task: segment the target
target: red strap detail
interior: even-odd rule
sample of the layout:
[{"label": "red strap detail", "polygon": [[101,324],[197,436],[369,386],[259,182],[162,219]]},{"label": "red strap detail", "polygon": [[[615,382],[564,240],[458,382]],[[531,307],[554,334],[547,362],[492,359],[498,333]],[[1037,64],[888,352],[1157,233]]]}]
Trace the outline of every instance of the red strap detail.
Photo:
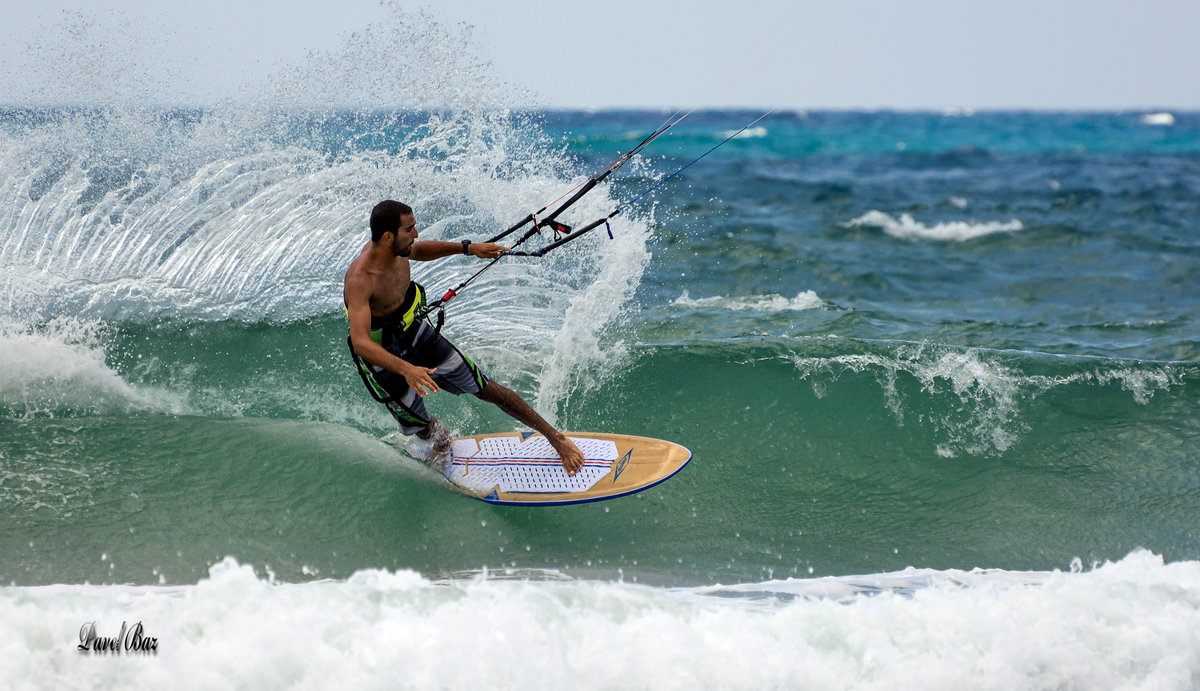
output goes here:
[{"label": "red strap detail", "polygon": [[447,302],[457,295],[454,289],[450,289],[441,299],[442,303]]}]

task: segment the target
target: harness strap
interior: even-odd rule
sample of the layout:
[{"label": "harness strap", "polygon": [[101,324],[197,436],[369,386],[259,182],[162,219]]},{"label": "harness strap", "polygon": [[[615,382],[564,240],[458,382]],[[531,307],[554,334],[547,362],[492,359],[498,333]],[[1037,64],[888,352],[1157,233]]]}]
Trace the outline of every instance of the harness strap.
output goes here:
[{"label": "harness strap", "polygon": [[349,349],[357,370],[365,386],[373,398],[379,402],[385,404],[393,403],[395,399],[389,394],[375,381],[368,368],[365,362],[354,350],[352,338],[348,336],[347,343]]}]

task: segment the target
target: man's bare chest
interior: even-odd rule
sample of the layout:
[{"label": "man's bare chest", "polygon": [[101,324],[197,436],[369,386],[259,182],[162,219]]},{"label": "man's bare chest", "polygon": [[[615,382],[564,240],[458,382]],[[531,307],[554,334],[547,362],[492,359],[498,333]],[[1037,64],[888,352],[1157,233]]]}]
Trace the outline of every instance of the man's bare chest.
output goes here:
[{"label": "man's bare chest", "polygon": [[396,263],[392,267],[376,276],[372,293],[369,300],[372,316],[382,316],[390,313],[400,306],[404,300],[410,281],[410,272],[407,259],[398,258]]}]

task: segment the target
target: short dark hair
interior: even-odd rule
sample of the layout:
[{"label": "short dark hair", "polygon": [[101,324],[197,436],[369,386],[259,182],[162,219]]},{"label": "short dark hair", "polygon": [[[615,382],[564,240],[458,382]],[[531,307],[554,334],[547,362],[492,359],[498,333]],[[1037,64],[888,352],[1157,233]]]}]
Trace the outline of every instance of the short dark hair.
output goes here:
[{"label": "short dark hair", "polygon": [[371,241],[378,242],[386,232],[391,232],[395,233],[401,225],[401,216],[414,214],[412,208],[403,203],[391,200],[385,200],[376,205],[373,209],[370,216]]}]

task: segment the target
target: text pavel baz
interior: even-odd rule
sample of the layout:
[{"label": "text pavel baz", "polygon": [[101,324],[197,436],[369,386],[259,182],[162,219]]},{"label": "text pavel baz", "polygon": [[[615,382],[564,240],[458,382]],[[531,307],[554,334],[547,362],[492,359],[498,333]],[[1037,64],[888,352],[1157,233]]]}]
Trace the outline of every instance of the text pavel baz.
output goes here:
[{"label": "text pavel baz", "polygon": [[78,650],[84,652],[121,654],[123,652],[145,654],[157,654],[158,639],[146,635],[143,625],[140,621],[131,627],[127,626],[127,622],[122,622],[119,634],[111,637],[100,636],[97,632],[97,622],[93,621],[84,624],[80,629]]}]

